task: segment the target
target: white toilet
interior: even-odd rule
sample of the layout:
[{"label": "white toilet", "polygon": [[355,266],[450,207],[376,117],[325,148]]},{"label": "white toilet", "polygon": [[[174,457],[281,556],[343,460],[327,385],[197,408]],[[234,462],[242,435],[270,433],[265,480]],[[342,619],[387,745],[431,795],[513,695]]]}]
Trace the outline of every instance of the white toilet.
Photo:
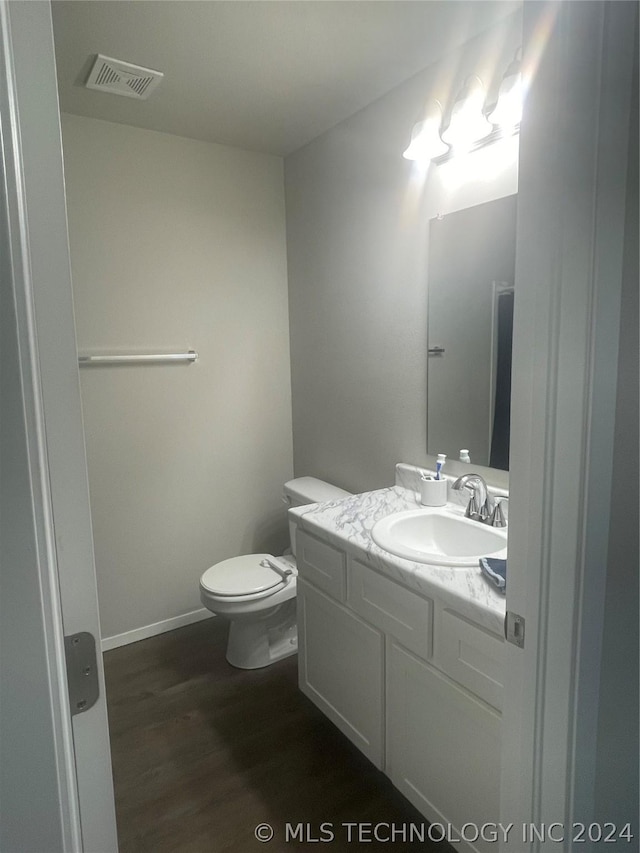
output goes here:
[{"label": "white toilet", "polygon": [[[231,558],[216,564],[205,571],[200,580],[200,598],[205,607],[215,614],[227,617],[230,621],[226,658],[231,665],[244,669],[261,668],[297,652],[296,595],[295,522],[289,521],[291,552],[278,558],[268,554],[252,554]],[[350,493],[312,477],[302,477],[287,482],[283,488],[283,500],[289,506],[300,506],[348,497]]]}]

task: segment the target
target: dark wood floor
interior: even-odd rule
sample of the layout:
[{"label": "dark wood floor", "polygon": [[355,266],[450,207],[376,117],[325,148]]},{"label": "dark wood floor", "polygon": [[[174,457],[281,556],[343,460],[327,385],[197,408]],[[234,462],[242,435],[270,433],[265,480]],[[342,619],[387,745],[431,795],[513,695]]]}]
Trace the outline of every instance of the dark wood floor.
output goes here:
[{"label": "dark wood floor", "polygon": [[[424,819],[297,689],[296,656],[262,670],[242,671],[231,668],[224,658],[227,627],[223,619],[212,619],[108,652],[104,654],[120,849],[121,853],[207,853],[297,850],[315,845],[323,822],[333,824],[334,839],[327,848],[333,853],[355,849],[355,836],[349,841],[343,822],[423,824]],[[367,850],[385,849],[454,852],[446,843],[404,843],[366,842]],[[308,823],[310,833],[302,840],[286,839],[286,824]],[[272,825],[275,837],[266,845],[256,840],[253,829],[262,822]]]}]

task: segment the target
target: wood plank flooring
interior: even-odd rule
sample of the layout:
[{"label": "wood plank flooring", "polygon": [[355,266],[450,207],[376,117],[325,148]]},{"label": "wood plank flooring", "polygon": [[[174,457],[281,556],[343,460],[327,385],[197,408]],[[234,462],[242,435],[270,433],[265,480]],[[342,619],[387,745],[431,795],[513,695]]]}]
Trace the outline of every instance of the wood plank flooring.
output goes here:
[{"label": "wood plank flooring", "polygon": [[[349,841],[343,822],[425,824],[423,817],[297,689],[297,660],[294,656],[262,670],[240,671],[229,666],[224,657],[227,626],[223,619],[215,618],[108,652],[104,656],[120,849],[122,853],[240,853],[288,851],[315,848],[323,821],[333,825],[334,838],[327,848],[333,853],[358,847],[355,834]],[[455,853],[447,843],[366,842],[367,850],[413,850]],[[274,839],[264,844],[255,839],[254,828],[268,822],[274,829]],[[309,824],[309,835],[286,839],[286,824]]]}]

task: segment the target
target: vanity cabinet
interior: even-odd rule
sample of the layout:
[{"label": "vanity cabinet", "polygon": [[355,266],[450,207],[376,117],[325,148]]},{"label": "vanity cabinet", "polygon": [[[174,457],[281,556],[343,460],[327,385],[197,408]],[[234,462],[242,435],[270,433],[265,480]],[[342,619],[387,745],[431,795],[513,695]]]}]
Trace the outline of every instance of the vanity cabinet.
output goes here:
[{"label": "vanity cabinet", "polygon": [[369,759],[379,769],[383,769],[383,679],[384,635],[352,612],[306,582],[300,577],[297,586],[299,662],[299,687],[325,714]]},{"label": "vanity cabinet", "polygon": [[[371,761],[388,775],[396,787],[430,820],[459,829],[466,824],[481,825],[499,821],[500,735],[504,641],[437,598],[412,590],[310,533],[299,529],[296,534],[298,574],[299,687]],[[487,853],[494,846],[481,840],[456,843],[460,851]]]},{"label": "vanity cabinet", "polygon": [[[498,820],[499,805],[500,753],[500,715],[453,682],[434,667],[409,652],[392,639],[388,647],[387,659],[386,724],[386,771],[394,784],[419,810],[431,822],[450,823],[459,830],[467,823],[478,827]],[[479,839],[466,849],[481,851],[495,850],[495,846]]]}]

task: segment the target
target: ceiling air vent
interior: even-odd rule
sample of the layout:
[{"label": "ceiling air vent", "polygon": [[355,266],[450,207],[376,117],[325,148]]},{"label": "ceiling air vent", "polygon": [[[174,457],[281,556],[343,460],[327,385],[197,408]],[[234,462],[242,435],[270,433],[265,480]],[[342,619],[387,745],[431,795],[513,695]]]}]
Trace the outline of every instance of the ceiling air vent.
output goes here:
[{"label": "ceiling air vent", "polygon": [[98,54],[86,83],[87,88],[138,99],[146,99],[159,84],[163,78],[163,73]]}]

